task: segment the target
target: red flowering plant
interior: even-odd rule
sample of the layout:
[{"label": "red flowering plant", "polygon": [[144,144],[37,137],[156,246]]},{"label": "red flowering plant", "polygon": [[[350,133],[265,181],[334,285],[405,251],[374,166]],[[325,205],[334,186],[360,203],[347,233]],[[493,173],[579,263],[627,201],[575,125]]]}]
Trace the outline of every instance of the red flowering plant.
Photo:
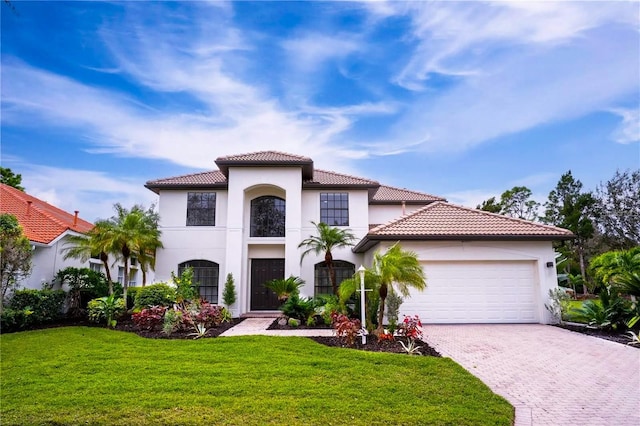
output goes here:
[{"label": "red flowering plant", "polygon": [[395,341],[395,338],[393,334],[385,331],[385,332],[378,335],[378,340],[379,342],[386,341]]},{"label": "red flowering plant", "polygon": [[412,317],[405,315],[402,323],[398,327],[398,333],[400,336],[404,336],[414,340],[417,339],[422,339],[423,336],[421,327],[422,327],[421,321],[418,315],[415,315]]}]

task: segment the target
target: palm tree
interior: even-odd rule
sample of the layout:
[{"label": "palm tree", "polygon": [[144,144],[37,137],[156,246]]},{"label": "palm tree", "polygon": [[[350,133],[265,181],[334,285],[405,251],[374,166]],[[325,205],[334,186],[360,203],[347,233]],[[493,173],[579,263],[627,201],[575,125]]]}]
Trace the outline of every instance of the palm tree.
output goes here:
[{"label": "palm tree", "polygon": [[163,247],[160,238],[161,233],[158,229],[158,214],[153,211],[154,205],[145,211],[141,206],[135,205],[129,210],[117,203],[113,206],[117,214],[107,221],[103,228],[104,232],[103,236],[111,252],[116,254],[123,262],[124,271],[123,296],[126,305],[127,292],[129,277],[129,262],[132,255],[143,258],[151,267],[154,263],[146,260],[158,248]]},{"label": "palm tree", "polygon": [[343,247],[353,246],[355,237],[351,231],[347,229],[342,229],[330,226],[322,222],[317,223],[311,222],[316,228],[317,232],[317,236],[311,236],[300,243],[298,248],[306,247],[306,249],[301,255],[301,262],[307,254],[312,252],[318,255],[324,253],[325,259],[325,263],[329,272],[330,281],[335,295],[338,295],[338,290],[335,271],[333,267],[333,261],[332,250]]},{"label": "palm tree", "polygon": [[273,291],[274,291],[280,302],[286,302],[292,294],[298,293],[300,287],[304,285],[305,281],[298,277],[291,276],[285,279],[276,279],[269,281],[264,284],[265,287]]},{"label": "palm tree", "polygon": [[98,221],[90,231],[83,235],[72,235],[68,237],[65,245],[71,245],[71,247],[64,248],[62,252],[65,252],[64,259],[74,258],[79,259],[83,262],[87,261],[91,258],[97,256],[103,264],[109,287],[109,294],[113,295],[113,286],[109,263],[109,257],[108,253],[110,249],[108,241],[104,240],[105,230],[105,226],[109,225],[106,221]]},{"label": "palm tree", "polygon": [[[417,254],[411,251],[403,250],[397,242],[384,253],[377,251],[374,255],[373,263],[368,275],[371,282],[376,282],[380,299],[379,304],[377,321],[378,323],[375,334],[379,335],[384,333],[383,321],[387,296],[390,291],[394,291],[394,287],[403,297],[409,297],[409,288],[414,288],[421,290],[426,289],[426,279],[422,268],[417,258]],[[365,272],[365,282],[367,274]]]}]

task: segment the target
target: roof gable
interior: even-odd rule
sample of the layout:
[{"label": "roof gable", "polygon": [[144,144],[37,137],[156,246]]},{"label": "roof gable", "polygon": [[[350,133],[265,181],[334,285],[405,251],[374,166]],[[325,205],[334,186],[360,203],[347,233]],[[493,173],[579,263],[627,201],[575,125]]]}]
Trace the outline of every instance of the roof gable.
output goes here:
[{"label": "roof gable", "polygon": [[366,250],[380,240],[529,240],[549,240],[570,239],[575,236],[568,230],[556,227],[478,210],[451,204],[441,201],[436,201],[410,214],[374,228],[354,247],[354,251],[359,252]]},{"label": "roof gable", "polygon": [[228,167],[265,167],[276,166],[301,167],[302,171],[303,179],[308,179],[313,177],[313,162],[311,158],[277,151],[260,151],[249,153],[232,155],[217,158],[215,162],[224,176],[228,177]]},{"label": "roof gable", "polygon": [[39,243],[48,244],[55,240],[66,231],[73,231],[81,233],[85,233],[93,228],[93,224],[30,195],[4,184],[0,184],[0,212],[14,215],[23,229],[24,234],[30,241]]}]

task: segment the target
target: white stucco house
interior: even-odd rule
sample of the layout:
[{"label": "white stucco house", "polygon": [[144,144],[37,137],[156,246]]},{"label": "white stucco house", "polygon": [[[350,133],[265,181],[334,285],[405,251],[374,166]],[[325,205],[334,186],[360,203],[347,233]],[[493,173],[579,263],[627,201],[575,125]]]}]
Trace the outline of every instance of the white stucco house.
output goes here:
[{"label": "white stucco house", "polygon": [[169,280],[171,272],[193,266],[202,297],[219,304],[226,274],[233,273],[239,300],[232,309],[237,316],[277,310],[276,297],[262,286],[267,280],[298,275],[307,282],[300,293],[309,296],[331,292],[323,257],[307,256],[301,264],[299,242],[315,233],[312,221],[350,229],[358,238],[356,246],[333,252],[339,280],[351,276],[360,265],[370,266],[374,252],[397,243],[418,253],[427,277],[428,289],[414,292],[401,306],[401,314],[418,314],[426,323],[548,323],[551,319],[545,308],[548,292],[557,282],[552,241],[572,238],[573,234],[566,230],[450,204],[443,198],[419,192],[382,185],[378,181],[317,169],[309,157],[271,151],[221,157],[216,160],[217,170],[149,181],[145,186],[159,195],[160,226],[164,248],[157,252],[156,280]]},{"label": "white stucco house", "polygon": [[[68,242],[69,236],[84,234],[93,228],[93,224],[79,217],[79,212],[69,213],[33,196],[10,186],[0,183],[0,213],[9,213],[16,217],[23,230],[24,235],[29,239],[32,249],[32,270],[30,276],[18,283],[18,289],[42,289],[43,284],[52,284],[57,272],[68,267],[87,268],[104,273],[104,266],[99,259],[90,259],[85,262],[75,258],[64,259],[65,249],[69,247]],[[110,268],[113,280],[122,282],[124,275],[124,269],[121,264],[114,264]],[[139,275],[135,263],[131,270],[130,285],[136,285]]]}]

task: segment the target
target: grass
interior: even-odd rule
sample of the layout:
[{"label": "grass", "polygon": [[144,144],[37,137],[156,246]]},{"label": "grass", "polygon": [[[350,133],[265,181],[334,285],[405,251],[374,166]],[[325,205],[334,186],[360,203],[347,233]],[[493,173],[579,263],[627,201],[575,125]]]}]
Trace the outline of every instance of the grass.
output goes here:
[{"label": "grass", "polygon": [[145,339],[132,334],[97,328],[69,327],[0,335],[0,416],[3,425],[24,424],[104,424],[123,425],[168,424],[288,425],[399,424],[512,425],[514,418],[513,409],[507,401],[491,392],[483,383],[449,359],[378,353],[326,347],[304,338],[255,336],[209,339],[194,341]]},{"label": "grass", "polygon": [[[568,306],[567,312],[565,316],[564,320],[574,322],[579,322],[584,323],[588,322],[575,310],[581,309],[586,300],[570,300]],[[601,301],[598,299],[589,299],[597,304],[601,304]]]}]

